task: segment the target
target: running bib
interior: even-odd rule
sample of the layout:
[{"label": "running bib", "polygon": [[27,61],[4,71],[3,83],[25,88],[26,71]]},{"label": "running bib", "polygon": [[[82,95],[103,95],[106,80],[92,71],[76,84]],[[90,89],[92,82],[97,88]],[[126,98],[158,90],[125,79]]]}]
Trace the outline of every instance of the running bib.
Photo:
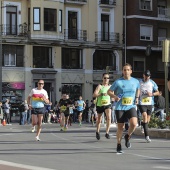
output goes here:
[{"label": "running bib", "polygon": [[143,106],[144,105],[150,105],[151,103],[151,97],[146,97],[142,99]]},{"label": "running bib", "polygon": [[61,107],[61,111],[64,111],[68,108],[65,106],[61,106],[60,109]]},{"label": "running bib", "polygon": [[132,105],[133,103],[133,98],[131,97],[123,97],[122,100],[122,105]]},{"label": "running bib", "polygon": [[107,100],[102,99],[101,102],[102,105],[109,105],[109,101]]}]

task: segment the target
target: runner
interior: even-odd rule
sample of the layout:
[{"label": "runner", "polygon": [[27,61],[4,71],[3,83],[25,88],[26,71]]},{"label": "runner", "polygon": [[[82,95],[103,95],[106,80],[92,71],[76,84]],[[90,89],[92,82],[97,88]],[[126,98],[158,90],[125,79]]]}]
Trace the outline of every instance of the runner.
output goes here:
[{"label": "runner", "polygon": [[96,107],[96,109],[98,116],[96,123],[97,128],[96,131],[96,137],[99,141],[100,139],[100,129],[102,118],[102,114],[105,113],[106,115],[106,132],[105,137],[108,139],[110,139],[109,130],[110,130],[111,120],[111,101],[110,97],[107,93],[107,92],[111,85],[109,83],[109,74],[105,73],[104,73],[102,77],[103,81],[101,85],[100,83],[96,88],[93,94],[93,97],[96,98],[97,98]]},{"label": "runner", "polygon": [[[45,103],[48,104],[49,102],[47,91],[43,89],[44,84],[44,80],[38,80],[38,87],[32,89],[28,97],[27,102],[29,107],[32,111],[32,132],[36,131],[35,130],[35,125],[37,125],[36,141],[40,141],[40,138],[39,138],[41,130],[43,115],[45,113],[45,109],[44,105]],[[32,98],[32,103],[31,101]]]},{"label": "runner", "polygon": [[122,135],[125,123],[127,120],[128,118],[129,120],[129,124],[128,133],[124,136],[125,140],[125,146],[128,148],[132,147],[131,146],[129,139],[130,139],[131,135],[134,131],[136,127],[137,123],[137,118],[136,105],[138,102],[140,85],[139,87],[139,81],[131,76],[132,72],[132,68],[130,64],[126,63],[123,68],[123,77],[120,78],[115,81],[112,85],[108,91],[108,94],[117,101],[117,103],[115,107],[115,110],[117,122],[117,153],[123,153],[122,149],[121,144]]},{"label": "runner", "polygon": [[80,127],[82,124],[82,115],[84,108],[85,110],[86,104],[84,101],[83,99],[82,101],[82,96],[79,96],[79,100],[76,101],[77,111],[78,118],[79,124]]},{"label": "runner", "polygon": [[61,128],[60,131],[66,131],[68,129],[68,125],[69,111],[69,107],[71,103],[70,99],[69,101],[69,96],[65,94],[62,94],[62,98],[60,100],[58,104],[58,107],[60,107],[60,124]]},{"label": "runner", "polygon": [[141,132],[145,134],[145,138],[147,143],[150,143],[151,141],[150,137],[149,139],[148,128],[148,124],[150,120],[151,115],[153,106],[154,104],[154,96],[158,96],[159,94],[158,87],[156,83],[152,80],[150,78],[151,74],[149,70],[146,70],[143,74],[143,79],[140,80],[140,98],[138,108],[139,106],[140,113],[141,111],[143,121],[141,123]]}]

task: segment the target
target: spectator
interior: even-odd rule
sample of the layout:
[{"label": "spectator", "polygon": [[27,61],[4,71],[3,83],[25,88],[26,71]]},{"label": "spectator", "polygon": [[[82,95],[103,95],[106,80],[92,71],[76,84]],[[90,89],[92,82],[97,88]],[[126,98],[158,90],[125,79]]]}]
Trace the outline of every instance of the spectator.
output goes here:
[{"label": "spectator", "polygon": [[11,126],[10,122],[10,110],[9,99],[6,99],[5,103],[3,107],[4,107],[4,118],[9,126],[10,124]]},{"label": "spectator", "polygon": [[159,116],[162,122],[163,120],[164,122],[164,115],[165,103],[165,99],[162,95],[162,91],[159,91],[159,95],[155,97],[154,101],[155,99],[155,112],[156,116]]}]

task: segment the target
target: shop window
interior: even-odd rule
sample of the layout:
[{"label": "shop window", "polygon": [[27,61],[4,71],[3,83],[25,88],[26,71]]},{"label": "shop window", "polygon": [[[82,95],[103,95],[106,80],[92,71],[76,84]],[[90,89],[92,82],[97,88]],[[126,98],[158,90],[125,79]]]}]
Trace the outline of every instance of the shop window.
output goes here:
[{"label": "shop window", "polygon": [[82,50],[74,48],[62,48],[62,68],[65,69],[82,69],[83,64],[82,55]]},{"label": "shop window", "polygon": [[82,85],[80,84],[63,84],[62,87],[62,94],[64,94],[64,93],[69,95],[70,99],[76,99],[76,100],[80,97],[78,96],[82,96]]},{"label": "shop window", "polygon": [[52,48],[48,47],[46,47],[34,46],[33,49],[33,67],[36,68],[53,68],[52,61]]},{"label": "shop window", "polygon": [[112,66],[114,71],[115,69],[116,71],[116,57],[114,53],[112,52],[114,51],[100,50],[96,50],[93,56],[93,70],[106,70],[106,66]]}]

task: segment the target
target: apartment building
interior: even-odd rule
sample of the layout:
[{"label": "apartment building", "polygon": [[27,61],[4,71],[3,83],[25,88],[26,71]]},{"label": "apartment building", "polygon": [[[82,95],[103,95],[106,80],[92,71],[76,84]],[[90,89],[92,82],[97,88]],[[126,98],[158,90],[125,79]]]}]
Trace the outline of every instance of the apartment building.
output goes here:
[{"label": "apartment building", "polygon": [[38,79],[45,79],[45,88],[49,95],[50,100],[54,103],[60,99],[62,93],[69,93],[71,98],[76,98],[81,94],[85,100],[91,100],[93,91],[97,84],[102,82],[102,75],[105,71],[107,66],[112,66],[114,74],[110,81],[112,82],[121,75],[122,57],[123,44],[122,40],[123,26],[123,0],[1,0],[1,21],[2,29],[1,33],[2,49],[2,99],[10,98],[11,102],[15,103],[19,102],[27,97],[31,89],[36,86]]},{"label": "apartment building", "polygon": [[138,78],[142,78],[143,71],[147,69],[151,70],[151,76],[154,81],[158,84],[160,90],[164,91],[165,87],[165,83],[164,64],[162,61],[162,41],[170,36],[170,1],[166,0],[129,0],[124,2],[126,7],[124,11],[124,16],[125,20],[124,21],[125,27],[124,31],[125,39],[125,60],[130,63],[133,67],[133,76]]}]

